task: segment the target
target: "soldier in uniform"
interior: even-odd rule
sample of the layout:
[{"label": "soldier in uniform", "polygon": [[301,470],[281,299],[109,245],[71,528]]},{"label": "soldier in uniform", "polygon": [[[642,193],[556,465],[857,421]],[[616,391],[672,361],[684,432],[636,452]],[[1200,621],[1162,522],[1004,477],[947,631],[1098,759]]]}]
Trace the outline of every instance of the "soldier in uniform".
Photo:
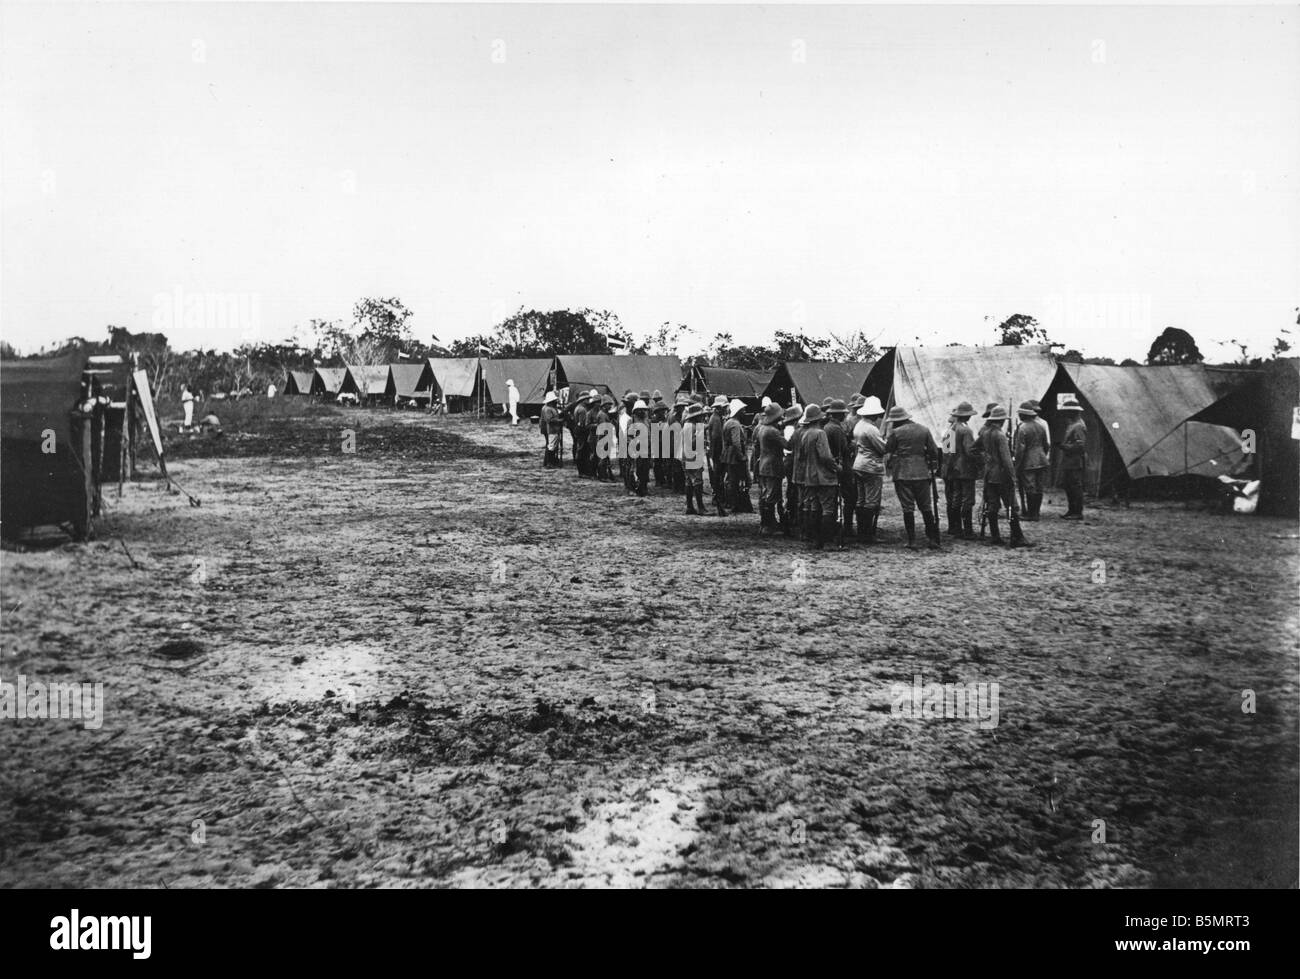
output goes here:
[{"label": "soldier in uniform", "polygon": [[723,445],[722,462],[724,469],[725,498],[733,513],[752,512],[752,506],[749,501],[746,461],[747,457],[743,425],[739,417],[745,406],[738,398],[729,403],[729,416],[723,425]]},{"label": "soldier in uniform", "polygon": [[703,421],[707,413],[702,405],[692,404],[684,410],[680,437],[678,444],[685,489],[687,514],[704,516],[703,488],[704,474],[707,467],[707,457],[705,443],[705,426]]},{"label": "soldier in uniform", "polygon": [[[836,529],[835,536],[837,549],[844,549],[844,525],[840,520],[839,508],[843,491],[843,471],[845,467],[845,458],[852,452],[849,448],[850,438],[845,432],[843,422],[848,410],[842,399],[829,398],[824,401],[823,409],[825,420],[822,425],[830,450],[837,462],[837,472],[840,477],[837,482],[837,494],[828,513],[823,505],[823,521],[834,524]],[[853,477],[849,468],[849,479]]]},{"label": "soldier in uniform", "polygon": [[[650,404],[650,418],[656,430],[667,425],[669,418],[669,407],[664,401],[660,391],[654,390]],[[657,452],[653,459],[652,464],[655,486],[660,487],[670,485],[669,464],[671,457],[663,457]],[[657,447],[660,443],[660,439],[657,431],[653,442]]]},{"label": "soldier in uniform", "polygon": [[586,454],[586,440],[588,427],[587,418],[588,412],[589,392],[581,392],[571,407],[569,418],[570,431],[572,439],[575,468],[578,476],[582,478],[588,476]]},{"label": "soldier in uniform", "polygon": [[1048,447],[1043,428],[1037,424],[1037,413],[1030,402],[1024,402],[1018,409],[1020,424],[1015,433],[1013,456],[1019,483],[1025,499],[1025,520],[1037,522],[1046,483],[1049,464]]},{"label": "soldier in uniform", "polygon": [[894,467],[894,487],[902,509],[909,549],[916,549],[915,534],[915,510],[919,506],[923,518],[928,548],[935,549],[940,548],[940,534],[937,517],[932,508],[930,478],[939,464],[939,449],[929,429],[911,420],[910,414],[900,405],[895,405],[889,412],[890,433],[886,441],[886,452],[891,456]]},{"label": "soldier in uniform", "polygon": [[1058,405],[1058,411],[1069,413],[1069,418],[1061,444],[1062,455],[1061,472],[1068,503],[1067,513],[1062,515],[1064,519],[1082,519],[1084,507],[1084,473],[1086,469],[1086,451],[1087,431],[1083,419],[1083,409],[1072,394],[1063,394]]},{"label": "soldier in uniform", "polygon": [[606,396],[601,399],[591,426],[588,447],[588,456],[591,461],[596,478],[600,481],[613,481],[611,457],[607,454],[602,455],[600,449],[602,445],[608,446],[611,441],[609,435],[615,424],[616,405],[612,397]]},{"label": "soldier in uniform", "polygon": [[832,452],[825,428],[826,418],[819,405],[813,404],[805,410],[803,422],[804,428],[795,452],[794,467],[797,477],[801,478],[800,497],[802,504],[801,520],[808,538],[819,551],[836,532],[836,510],[839,492],[839,457]]},{"label": "soldier in uniform", "polygon": [[951,429],[951,448],[944,455],[944,470],[945,494],[948,506],[949,534],[967,540],[976,539],[972,524],[975,502],[975,490],[976,480],[980,475],[975,448],[975,437],[967,423],[975,411],[969,402],[962,402],[953,411],[954,423]]},{"label": "soldier in uniform", "polygon": [[559,457],[562,434],[562,423],[560,414],[556,407],[557,397],[553,389],[545,394],[540,416],[539,429],[545,441],[543,468],[559,468],[561,464]]},{"label": "soldier in uniform", "polygon": [[1010,546],[1014,548],[1031,546],[1024,537],[1021,529],[1015,482],[1015,475],[1010,448],[1001,424],[1008,420],[1007,410],[999,404],[991,409],[988,422],[980,432],[985,463],[984,486],[984,505],[992,544],[999,545],[1003,543],[999,526],[999,514],[1002,505],[1006,505],[1010,512],[1011,533]]},{"label": "soldier in uniform", "polygon": [[859,541],[868,545],[876,543],[876,528],[882,503],[882,491],[884,471],[885,441],[879,427],[885,410],[875,395],[865,399],[854,414],[857,421],[853,431],[855,450],[853,466],[856,494],[855,503]]},{"label": "soldier in uniform", "polygon": [[632,419],[632,409],[637,399],[635,392],[628,390],[624,395],[622,409],[618,417],[620,443],[621,447],[620,456],[620,471],[626,492],[631,493],[635,492],[635,469],[633,461],[627,451],[630,427]]},{"label": "soldier in uniform", "polygon": [[712,404],[712,412],[707,420],[706,435],[710,481],[713,500],[718,516],[726,516],[724,475],[725,471],[722,459],[724,450],[723,432],[728,408],[728,402],[724,395],[717,395]]},{"label": "soldier in uniform", "polygon": [[760,418],[755,440],[758,456],[756,474],[760,495],[760,534],[764,536],[774,536],[779,525],[778,511],[781,507],[781,487],[784,480],[784,455],[787,443],[779,426],[783,416],[782,410],[778,404],[768,404]]},{"label": "soldier in uniform", "polygon": [[629,450],[635,475],[635,494],[639,497],[646,497],[648,493],[648,486],[651,468],[652,434],[649,417],[649,407],[645,401],[638,398],[633,406],[632,417],[628,430]]},{"label": "soldier in uniform", "polygon": [[803,430],[800,426],[803,410],[796,404],[785,410],[781,420],[782,434],[786,444],[783,461],[785,486],[784,503],[782,518],[783,533],[788,537],[799,525],[799,501],[794,479],[793,461],[797,438],[801,438]]}]

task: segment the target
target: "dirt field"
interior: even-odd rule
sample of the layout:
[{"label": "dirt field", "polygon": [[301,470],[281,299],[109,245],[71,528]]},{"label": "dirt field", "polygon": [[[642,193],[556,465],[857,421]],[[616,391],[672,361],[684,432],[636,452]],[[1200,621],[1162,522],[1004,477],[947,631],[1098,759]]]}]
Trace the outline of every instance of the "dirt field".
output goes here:
[{"label": "dirt field", "polygon": [[[36,546],[3,553],[0,680],[104,682],[107,716],[97,731],[75,720],[0,720],[0,883],[9,886],[1066,886],[1296,886],[1297,844],[1297,526],[1155,504],[1093,511],[1082,526],[1058,520],[1059,494],[1026,533],[1040,546],[1024,553],[958,543],[935,555],[904,550],[896,501],[887,487],[883,547],[816,554],[791,541],[757,539],[757,517],[691,519],[670,491],[643,501],[565,471],[542,472],[536,429],[411,413],[314,409],[301,418],[271,417],[219,441],[177,445],[170,469],[201,508],[149,481],[128,486],[89,545]],[[892,686],[924,682],[998,683],[999,722],[896,716]],[[355,454],[342,453],[342,429],[356,431]]]}]

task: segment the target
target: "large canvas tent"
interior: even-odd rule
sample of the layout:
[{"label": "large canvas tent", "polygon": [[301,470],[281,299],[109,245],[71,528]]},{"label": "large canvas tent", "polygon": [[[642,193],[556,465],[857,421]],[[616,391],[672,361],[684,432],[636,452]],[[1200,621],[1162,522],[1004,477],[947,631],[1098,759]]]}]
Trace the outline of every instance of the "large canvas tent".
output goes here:
[{"label": "large canvas tent", "polygon": [[432,358],[427,361],[422,384],[428,383],[432,389],[433,407],[448,412],[457,412],[476,409],[480,398],[481,376],[478,358]]},{"label": "large canvas tent", "polygon": [[70,525],[75,539],[84,540],[92,533],[93,517],[98,508],[99,480],[96,459],[102,451],[100,427],[105,408],[94,395],[92,376],[85,373],[86,355],[76,352],[60,358],[0,362],[0,529],[6,537],[15,537],[23,528],[49,524]]},{"label": "large canvas tent", "polygon": [[506,380],[513,380],[519,392],[519,411],[525,413],[538,413],[548,386],[548,378],[554,363],[554,358],[504,358],[500,359],[483,359],[480,363],[486,400],[506,407],[507,389]]},{"label": "large canvas tent", "polygon": [[284,390],[284,395],[308,395],[311,391],[313,373],[309,371],[297,371],[289,370],[287,374]]},{"label": "large canvas tent", "polygon": [[861,393],[877,396],[887,409],[896,404],[906,409],[914,420],[929,428],[938,442],[946,426],[952,409],[965,400],[977,408],[976,423],[986,404],[995,402],[1013,409],[1026,400],[1042,399],[1051,386],[1056,373],[1056,367],[1049,347],[1042,345],[1000,346],[893,347],[876,363]]},{"label": "large canvas tent", "polygon": [[657,390],[667,399],[678,389],[682,379],[681,363],[677,356],[650,355],[558,355],[555,359],[555,367],[552,385],[556,390],[570,389],[569,399],[576,397],[577,392],[595,389],[619,399],[628,391],[652,393]]},{"label": "large canvas tent", "polygon": [[869,362],[782,362],[777,368],[761,395],[769,397],[775,402],[787,407],[794,403],[805,405],[820,403],[827,397],[847,400],[860,392],[873,365]]},{"label": "large canvas tent", "polygon": [[414,402],[429,402],[432,396],[432,384],[427,364],[389,364],[389,373],[384,395],[392,400],[395,405],[405,401]]},{"label": "large canvas tent", "polygon": [[377,400],[385,395],[389,377],[389,365],[350,365],[345,368],[345,374],[339,389],[339,394],[353,394],[360,400]]},{"label": "large canvas tent", "polygon": [[1062,363],[1042,410],[1053,431],[1053,445],[1057,444],[1067,421],[1056,408],[1060,393],[1073,393],[1084,408],[1084,419],[1089,434],[1085,489],[1096,495],[1115,494],[1133,481],[1154,477],[1217,476],[1231,474],[1243,460],[1239,433],[1228,427],[1190,419],[1220,399],[1224,381],[1211,375],[1203,365],[1114,366]]},{"label": "large canvas tent", "polygon": [[331,398],[338,394],[346,374],[346,368],[318,368],[314,370],[309,393]]},{"label": "large canvas tent", "polygon": [[711,399],[720,394],[730,399],[739,399],[752,409],[759,406],[765,391],[775,375],[774,371],[751,371],[736,369],[701,366],[688,367],[677,391],[683,393],[702,394]]},{"label": "large canvas tent", "polygon": [[[1253,476],[1261,480],[1258,510],[1262,513],[1296,519],[1300,510],[1300,442],[1293,435],[1296,411],[1300,409],[1300,358],[1284,358],[1269,363],[1245,376],[1240,383],[1209,406],[1193,415],[1191,420],[1253,432],[1256,452]],[[1207,375],[1212,381],[1223,373],[1220,369],[1208,368]]]}]

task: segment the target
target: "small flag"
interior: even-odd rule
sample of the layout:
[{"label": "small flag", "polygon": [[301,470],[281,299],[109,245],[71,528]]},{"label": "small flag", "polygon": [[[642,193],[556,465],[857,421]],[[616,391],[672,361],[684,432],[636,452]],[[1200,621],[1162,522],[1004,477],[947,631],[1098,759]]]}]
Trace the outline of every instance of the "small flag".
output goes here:
[{"label": "small flag", "polygon": [[410,359],[410,354],[406,352],[399,350],[398,355],[400,360],[406,360]]},{"label": "small flag", "polygon": [[606,343],[609,348],[615,350],[625,350],[627,347],[627,341],[619,337],[613,336],[606,336]]},{"label": "small flag", "polygon": [[482,354],[490,354],[490,350],[489,347],[481,343],[478,346],[478,351]]},{"label": "small flag", "polygon": [[435,335],[431,335],[431,339],[434,344],[440,344],[440,339]]}]

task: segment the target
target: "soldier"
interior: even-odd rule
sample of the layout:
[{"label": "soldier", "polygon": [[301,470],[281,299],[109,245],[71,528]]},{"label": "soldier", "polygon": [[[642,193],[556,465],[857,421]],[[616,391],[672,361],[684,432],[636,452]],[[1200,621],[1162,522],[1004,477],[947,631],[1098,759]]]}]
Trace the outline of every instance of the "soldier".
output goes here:
[{"label": "soldier", "polygon": [[976,539],[972,524],[975,502],[975,484],[979,475],[974,436],[968,424],[969,419],[975,412],[970,402],[962,402],[952,412],[953,423],[950,429],[950,447],[945,451],[943,459],[945,494],[948,510],[949,535],[968,540]]},{"label": "soldier", "polygon": [[870,396],[858,407],[854,415],[856,422],[853,432],[855,451],[853,469],[856,495],[854,502],[856,512],[859,542],[870,545],[876,543],[876,528],[882,503],[882,490],[884,470],[885,440],[879,428],[885,410],[876,396]]},{"label": "soldier", "polygon": [[743,425],[739,417],[746,407],[739,399],[733,399],[729,404],[729,416],[723,426],[723,446],[722,463],[724,467],[725,497],[733,513],[753,513],[752,506],[749,499],[748,480],[746,472],[747,453]]},{"label": "soldier", "polygon": [[635,493],[635,469],[634,464],[627,451],[630,424],[632,420],[632,409],[637,399],[635,391],[627,390],[623,397],[622,409],[618,417],[620,452],[620,472],[626,493]]},{"label": "soldier", "polygon": [[580,395],[573,411],[574,456],[578,475],[583,478],[594,476],[594,468],[591,464],[592,460],[588,452],[594,412],[594,404],[599,395],[593,390]]},{"label": "soldier", "polygon": [[1032,546],[1022,535],[1015,483],[1015,475],[1009,445],[1001,424],[1009,419],[1006,409],[999,404],[991,409],[988,422],[980,432],[985,462],[984,485],[984,505],[992,544],[999,545],[1003,543],[999,527],[999,514],[1002,505],[1006,505],[1010,512],[1011,531],[1010,546],[1014,548]]},{"label": "soldier", "polygon": [[757,477],[760,494],[760,535],[773,537],[779,525],[777,510],[781,507],[781,485],[784,480],[784,455],[787,444],[779,425],[784,414],[778,404],[769,404],[763,411],[754,442],[758,452]]},{"label": "soldier", "polygon": [[856,501],[856,488],[852,467],[854,448],[852,429],[845,423],[849,412],[843,399],[832,398],[824,410],[829,417],[824,427],[830,447],[840,464],[839,473],[839,491],[837,495],[837,530],[836,539],[838,548],[842,550],[847,535],[851,533],[853,508]]},{"label": "soldier", "polygon": [[1084,473],[1086,469],[1086,449],[1087,431],[1083,419],[1083,409],[1072,394],[1061,394],[1057,410],[1070,413],[1061,445],[1062,453],[1061,472],[1068,505],[1067,513],[1061,516],[1065,519],[1082,520],[1084,505]]},{"label": "soldier", "polygon": [[806,409],[803,420],[804,429],[795,451],[794,466],[795,472],[802,477],[800,495],[802,510],[801,517],[806,537],[818,551],[836,534],[836,516],[839,491],[839,457],[832,452],[825,428],[827,420],[819,405],[813,404]]},{"label": "soldier", "polygon": [[543,461],[543,468],[559,468],[561,464],[559,459],[562,425],[560,414],[555,405],[558,399],[553,389],[545,394],[540,416],[539,429],[544,439],[545,445]]},{"label": "soldier", "polygon": [[939,464],[939,450],[929,429],[911,420],[910,414],[901,406],[895,405],[888,414],[890,433],[886,441],[886,452],[890,455],[894,470],[894,488],[902,508],[909,549],[916,550],[915,533],[915,509],[919,506],[923,518],[928,548],[935,549],[940,548],[940,535],[937,518],[932,507],[930,478]]},{"label": "soldier", "polygon": [[[823,402],[822,408],[824,419],[821,427],[825,435],[831,452],[838,464],[837,473],[842,473],[849,438],[845,434],[842,422],[847,410],[845,404],[842,400],[827,397]],[[841,485],[837,480],[837,490],[829,514],[823,505],[822,520],[835,525],[836,529],[835,536],[837,549],[843,549],[844,542],[843,527],[839,518],[839,508],[842,492]]]},{"label": "soldier", "polygon": [[1030,401],[1020,404],[1018,414],[1021,422],[1015,433],[1013,457],[1020,486],[1025,498],[1025,520],[1038,522],[1049,463],[1048,447],[1043,428],[1037,424],[1037,413]]},{"label": "soldier", "polygon": [[707,413],[702,405],[692,404],[684,410],[679,449],[685,488],[687,514],[704,516],[703,489],[704,473],[707,466],[707,456],[705,444],[705,427],[703,420]]},{"label": "soldier", "polygon": [[854,521],[857,499],[857,488],[854,467],[856,451],[854,432],[859,420],[856,413],[866,399],[860,394],[856,394],[849,400],[844,419],[840,421],[845,437],[845,454],[841,461],[841,501],[844,537],[851,540],[853,536]]},{"label": "soldier", "polygon": [[[656,447],[661,443],[657,433],[662,427],[668,424],[670,408],[664,401],[660,391],[654,390],[650,404],[650,418],[656,433],[654,440]],[[670,485],[669,466],[671,455],[664,457],[657,451],[652,462],[652,468],[656,488]]]},{"label": "soldier", "polygon": [[718,516],[727,516],[724,497],[724,465],[722,459],[724,448],[723,432],[728,408],[728,402],[724,395],[717,395],[712,402],[712,412],[707,421],[706,434],[710,481],[713,500]]},{"label": "soldier", "polygon": [[793,461],[798,439],[802,437],[803,429],[800,425],[803,413],[802,408],[795,403],[784,412],[782,419],[783,428],[782,434],[786,442],[786,449],[784,454],[785,498],[783,521],[783,530],[786,536],[790,536],[792,530],[800,526],[799,515],[800,502],[794,476]]},{"label": "soldier", "polygon": [[649,407],[645,401],[638,398],[633,406],[632,417],[628,430],[629,446],[628,453],[631,458],[635,476],[635,494],[639,497],[647,497],[651,466],[651,456],[653,441],[649,417]]},{"label": "soldier", "polygon": [[[603,445],[608,447],[612,440],[608,434],[616,424],[616,404],[611,396],[606,396],[601,399],[600,406],[591,429],[589,449],[589,457],[593,462],[596,478],[601,481],[613,481],[611,455],[606,452],[603,456],[599,448]],[[616,447],[612,451],[618,453]]]}]

